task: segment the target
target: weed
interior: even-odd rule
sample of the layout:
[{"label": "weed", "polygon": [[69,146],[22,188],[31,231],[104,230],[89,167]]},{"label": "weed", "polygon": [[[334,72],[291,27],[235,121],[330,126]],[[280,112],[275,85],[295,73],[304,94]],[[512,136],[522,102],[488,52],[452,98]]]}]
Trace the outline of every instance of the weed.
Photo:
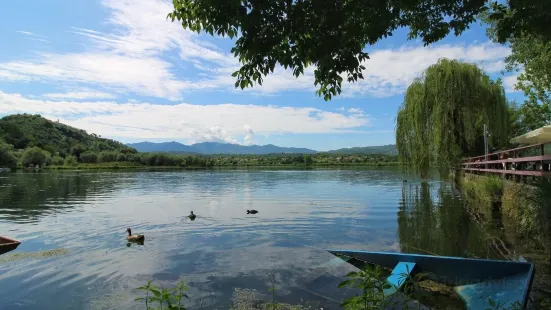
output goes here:
[{"label": "weed", "polygon": [[271,305],[272,310],[276,310],[277,306],[277,305],[275,301],[275,293],[277,290],[277,288],[275,286],[275,274],[273,273],[268,273],[268,277],[269,277],[271,283],[271,287],[269,290],[272,294],[272,301],[270,305]]},{"label": "weed", "polygon": [[[145,301],[146,309],[149,310],[183,310],[187,309],[182,305],[182,299],[185,298],[189,300],[189,296],[184,293],[188,290],[188,288],[183,281],[177,283],[176,287],[169,289],[153,286],[150,280],[147,284],[136,289],[146,291],[146,297],[136,298],[136,301]],[[150,304],[157,304],[158,306],[153,308]]]},{"label": "weed", "polygon": [[383,276],[383,269],[378,266],[367,265],[364,269],[357,272],[351,272],[347,274],[348,279],[341,282],[338,286],[339,288],[346,287],[356,288],[361,290],[361,295],[354,296],[344,301],[340,306],[347,310],[372,309],[383,309],[385,305],[385,290],[389,289],[392,287]]}]

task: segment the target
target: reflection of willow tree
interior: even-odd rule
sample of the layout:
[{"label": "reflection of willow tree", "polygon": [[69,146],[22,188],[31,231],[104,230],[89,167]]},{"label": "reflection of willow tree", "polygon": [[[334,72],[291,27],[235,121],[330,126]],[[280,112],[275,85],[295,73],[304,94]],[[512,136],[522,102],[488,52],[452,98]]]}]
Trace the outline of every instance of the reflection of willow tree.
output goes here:
[{"label": "reflection of willow tree", "polygon": [[85,175],[68,173],[51,174],[49,173],[39,173],[25,174],[21,173],[19,174],[8,174],[8,178],[0,178],[0,217],[5,220],[16,221],[32,221],[45,214],[60,211],[63,209],[72,208],[77,204],[90,197],[112,191],[116,182],[116,178],[105,178],[105,174],[93,173],[89,173]]},{"label": "reflection of willow tree", "polygon": [[490,253],[488,241],[483,231],[471,219],[464,201],[456,194],[450,185],[440,184],[436,197],[437,203],[433,201],[431,187],[426,181],[419,186],[404,186],[402,192],[402,200],[398,214],[398,230],[399,240],[403,251],[424,254],[432,253],[437,255],[471,257],[486,257],[494,255]]}]

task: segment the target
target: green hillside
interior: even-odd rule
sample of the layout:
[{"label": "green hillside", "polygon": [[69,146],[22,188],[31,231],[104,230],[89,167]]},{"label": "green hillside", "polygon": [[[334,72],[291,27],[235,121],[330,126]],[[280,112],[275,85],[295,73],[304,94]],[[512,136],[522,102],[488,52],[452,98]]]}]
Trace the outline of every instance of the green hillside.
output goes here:
[{"label": "green hillside", "polygon": [[136,150],[114,140],[102,138],[94,134],[88,134],[86,131],[48,120],[38,115],[22,114],[6,116],[0,119],[0,166],[14,166],[9,154],[11,154],[17,158],[22,156],[27,150],[34,149],[36,156],[42,157],[41,155],[37,155],[39,150],[44,151],[44,156],[49,159],[55,159],[59,165],[60,158],[62,160],[70,156],[74,156],[79,162],[81,154],[107,152],[128,153],[136,153]]}]

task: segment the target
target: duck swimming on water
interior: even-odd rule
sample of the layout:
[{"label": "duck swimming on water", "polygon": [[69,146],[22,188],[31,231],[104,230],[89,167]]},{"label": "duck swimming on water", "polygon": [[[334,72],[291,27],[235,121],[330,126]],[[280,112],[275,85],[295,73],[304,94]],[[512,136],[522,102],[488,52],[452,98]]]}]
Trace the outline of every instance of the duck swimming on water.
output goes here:
[{"label": "duck swimming on water", "polygon": [[132,235],[131,230],[130,228],[127,228],[128,236],[127,235],[127,240],[133,242],[139,242],[144,240],[144,235]]},{"label": "duck swimming on water", "polygon": [[247,214],[256,214],[259,212],[256,210],[247,210]]},{"label": "duck swimming on water", "polygon": [[196,216],[193,212],[192,210],[190,215],[188,215],[188,218],[192,219],[190,220],[195,220]]}]

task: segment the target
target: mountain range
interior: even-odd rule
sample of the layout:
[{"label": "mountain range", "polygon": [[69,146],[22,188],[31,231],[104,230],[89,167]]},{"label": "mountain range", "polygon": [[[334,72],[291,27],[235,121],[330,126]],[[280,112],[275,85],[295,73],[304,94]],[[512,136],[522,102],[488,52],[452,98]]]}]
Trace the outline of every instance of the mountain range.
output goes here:
[{"label": "mountain range", "polygon": [[[319,153],[318,151],[306,148],[285,147],[281,147],[270,144],[266,145],[253,145],[247,146],[236,144],[213,142],[205,142],[188,145],[173,141],[171,142],[163,142],[159,143],[149,142],[129,143],[127,146],[134,148],[139,152],[161,152],[178,153],[201,154],[248,154],[257,155],[281,153],[291,153],[308,154]],[[374,154],[397,155],[397,150],[395,145],[386,145],[382,146],[375,146],[347,148],[329,151],[329,153],[356,154]]]}]

